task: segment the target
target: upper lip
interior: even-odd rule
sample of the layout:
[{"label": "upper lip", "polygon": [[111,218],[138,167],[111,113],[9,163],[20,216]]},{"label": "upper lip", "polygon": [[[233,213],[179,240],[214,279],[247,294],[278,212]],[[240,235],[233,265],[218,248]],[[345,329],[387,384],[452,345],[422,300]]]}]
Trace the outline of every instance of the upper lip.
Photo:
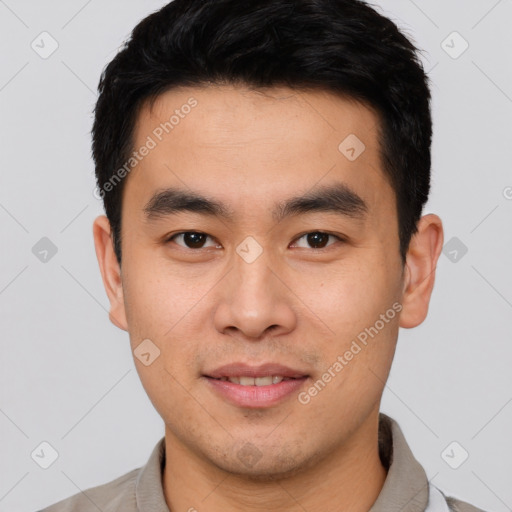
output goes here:
[{"label": "upper lip", "polygon": [[307,374],[299,370],[290,368],[280,364],[272,363],[268,363],[256,366],[252,366],[239,362],[229,364],[225,365],[204,374],[205,376],[218,379],[222,377],[237,377],[241,376],[252,377],[281,376],[291,378],[301,378],[307,376]]}]

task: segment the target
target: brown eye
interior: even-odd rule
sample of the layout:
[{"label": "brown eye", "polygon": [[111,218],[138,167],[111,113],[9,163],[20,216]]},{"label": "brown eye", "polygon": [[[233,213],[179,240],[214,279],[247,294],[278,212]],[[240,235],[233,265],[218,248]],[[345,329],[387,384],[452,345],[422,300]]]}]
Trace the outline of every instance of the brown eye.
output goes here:
[{"label": "brown eye", "polygon": [[192,248],[201,248],[203,245],[205,241],[206,235],[199,233],[185,233],[183,236],[183,240],[187,247]]},{"label": "brown eye", "polygon": [[323,232],[310,232],[299,237],[294,245],[298,247],[305,248],[322,249],[330,245],[335,242],[328,243],[330,238],[336,240],[336,239],[342,241],[342,239],[335,235]]},{"label": "brown eye", "polygon": [[[205,233],[195,232],[183,232],[175,235],[170,238],[169,241],[175,241],[179,245],[191,249],[200,249],[209,246],[205,246],[205,242],[211,237]],[[214,242],[211,246],[217,246]]]},{"label": "brown eye", "polygon": [[316,233],[311,233],[307,235],[307,240],[308,244],[309,244],[315,248],[322,248],[326,246],[328,242],[329,238],[330,235],[329,235],[325,233],[318,232],[314,232]]}]

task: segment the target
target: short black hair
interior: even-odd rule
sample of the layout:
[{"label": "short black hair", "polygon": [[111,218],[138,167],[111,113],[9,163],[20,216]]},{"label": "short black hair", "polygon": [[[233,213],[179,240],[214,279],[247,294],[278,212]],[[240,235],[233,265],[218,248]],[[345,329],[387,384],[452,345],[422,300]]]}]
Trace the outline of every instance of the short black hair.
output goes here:
[{"label": "short black hair", "polygon": [[[357,101],[373,109],[379,117],[379,138],[382,167],[396,195],[400,250],[403,263],[429,193],[431,160],[430,152],[432,129],[429,82],[418,55],[419,51],[392,21],[362,0],[175,0],[141,21],[115,57],[104,69],[100,79],[92,135],[92,148],[97,183],[112,230],[112,237],[117,260],[121,265],[121,217],[123,180],[133,147],[134,128],[140,108],[163,92],[179,86],[206,86],[210,84],[242,84],[256,89],[277,86],[286,86],[296,90],[326,90]],[[124,166],[125,173],[117,172]]]}]

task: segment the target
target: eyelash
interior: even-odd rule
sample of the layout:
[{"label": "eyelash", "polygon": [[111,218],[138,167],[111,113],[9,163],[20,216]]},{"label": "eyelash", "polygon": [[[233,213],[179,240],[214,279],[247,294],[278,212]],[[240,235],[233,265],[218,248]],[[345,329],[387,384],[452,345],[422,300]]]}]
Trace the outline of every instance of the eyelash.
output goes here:
[{"label": "eyelash", "polygon": [[[332,237],[343,243],[346,242],[346,239],[338,235],[329,232],[321,231],[309,231],[302,234],[295,238],[294,241],[295,242],[308,235],[313,234],[328,235],[326,236]],[[212,240],[215,240],[211,236],[206,233],[198,231],[185,231],[183,232],[176,233],[166,238],[165,243],[171,242],[177,237],[182,235],[194,233],[194,234],[205,235]],[[319,251],[326,250],[334,244],[329,244],[325,247],[319,248],[310,248],[314,251]],[[209,249],[202,247],[196,249],[180,245],[182,248],[193,251],[198,251],[202,249]]]}]

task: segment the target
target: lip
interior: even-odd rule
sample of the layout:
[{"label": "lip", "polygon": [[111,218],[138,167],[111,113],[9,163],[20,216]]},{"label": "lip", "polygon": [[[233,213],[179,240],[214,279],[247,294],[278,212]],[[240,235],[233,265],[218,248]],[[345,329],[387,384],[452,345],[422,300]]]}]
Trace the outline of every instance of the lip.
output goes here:
[{"label": "lip", "polygon": [[[230,403],[238,407],[249,408],[267,408],[277,405],[292,395],[297,394],[309,377],[305,372],[277,364],[270,363],[257,366],[252,366],[242,363],[233,363],[218,368],[202,376],[215,394]],[[269,385],[261,386],[246,386],[219,379],[223,377],[234,377],[238,376],[257,377],[275,376],[277,375],[292,379]]]},{"label": "lip", "polygon": [[298,379],[307,376],[305,372],[278,364],[272,363],[268,363],[256,366],[251,366],[241,362],[239,363],[233,363],[225,365],[204,374],[204,376],[216,379],[223,377],[234,377],[238,376],[257,377],[263,377],[277,375],[285,377]]}]

